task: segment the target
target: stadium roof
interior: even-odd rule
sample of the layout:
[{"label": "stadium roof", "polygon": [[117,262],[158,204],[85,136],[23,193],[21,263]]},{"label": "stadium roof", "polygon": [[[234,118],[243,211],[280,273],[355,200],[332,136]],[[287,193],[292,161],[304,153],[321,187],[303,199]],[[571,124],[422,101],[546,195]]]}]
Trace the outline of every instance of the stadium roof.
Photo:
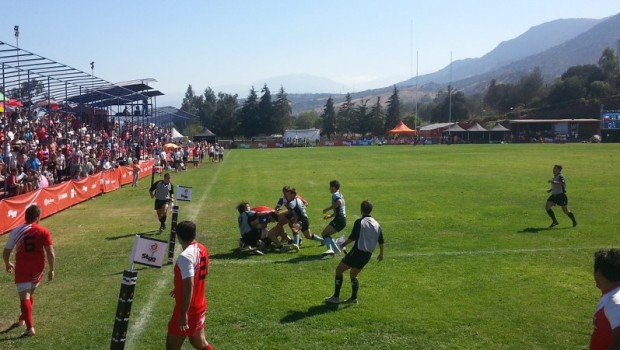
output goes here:
[{"label": "stadium roof", "polygon": [[161,107],[156,108],[155,114],[157,115],[156,122],[159,125],[166,125],[170,123],[173,123],[180,120],[184,120],[186,121],[193,118],[198,120],[198,117],[194,115],[181,110],[175,107],[169,106]]},{"label": "stadium roof", "polygon": [[[35,80],[43,85],[43,91],[29,96],[16,96],[21,102],[47,100],[64,101],[89,104],[102,107],[113,105],[125,104],[164,94],[149,87],[146,83],[156,81],[152,79],[146,79],[114,84],[96,76],[14,46],[4,42],[0,41],[0,82],[5,92],[20,88],[30,81]],[[91,69],[95,63],[91,62]]]}]

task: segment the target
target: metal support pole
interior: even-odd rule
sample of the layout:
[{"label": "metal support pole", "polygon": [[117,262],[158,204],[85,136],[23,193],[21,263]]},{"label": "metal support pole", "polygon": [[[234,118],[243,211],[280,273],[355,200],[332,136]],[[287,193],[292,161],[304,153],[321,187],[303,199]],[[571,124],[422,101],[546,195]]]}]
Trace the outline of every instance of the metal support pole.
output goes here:
[{"label": "metal support pole", "polygon": [[176,240],[176,229],[178,217],[178,213],[179,209],[178,205],[174,205],[173,204],[172,209],[171,230],[169,242],[168,247],[169,247],[168,258],[168,264],[172,264],[173,262],[174,253]]},{"label": "metal support pole", "polygon": [[124,270],[122,282],[119,295],[115,319],[110,348],[112,350],[122,350],[125,346],[127,335],[127,331],[129,322],[137,277],[138,272],[131,270]]}]

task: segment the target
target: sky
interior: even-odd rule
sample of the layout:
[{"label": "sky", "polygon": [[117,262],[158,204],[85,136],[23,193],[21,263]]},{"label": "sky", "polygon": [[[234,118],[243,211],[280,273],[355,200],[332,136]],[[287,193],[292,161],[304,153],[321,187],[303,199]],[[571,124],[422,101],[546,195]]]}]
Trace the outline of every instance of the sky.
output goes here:
[{"label": "sky", "polygon": [[[89,73],[91,60],[95,62],[94,75],[111,83],[146,78],[157,79],[150,85],[166,94],[158,98],[157,104],[179,107],[189,84],[198,95],[210,86],[215,92],[238,93],[243,99],[252,85],[259,91],[267,79],[287,75],[304,74],[326,78],[336,82],[349,92],[388,86],[415,76],[434,72],[457,60],[480,57],[492,50],[503,41],[515,38],[534,26],[557,19],[572,18],[603,18],[620,13],[620,3],[614,0],[528,0],[506,1],[489,0],[445,1],[383,0],[182,0],[171,1],[151,0],[107,0],[103,1],[61,0],[50,1],[18,0],[3,2],[3,22],[0,26],[0,41],[16,46],[13,26],[19,25],[19,47],[23,49]],[[275,93],[280,86],[268,86]]]}]

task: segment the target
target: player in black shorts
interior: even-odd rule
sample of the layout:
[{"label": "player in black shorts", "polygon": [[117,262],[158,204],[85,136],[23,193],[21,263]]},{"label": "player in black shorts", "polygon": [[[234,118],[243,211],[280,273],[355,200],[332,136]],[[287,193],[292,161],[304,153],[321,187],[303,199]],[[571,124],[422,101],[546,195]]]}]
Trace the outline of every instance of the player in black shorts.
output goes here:
[{"label": "player in black shorts", "polygon": [[169,204],[172,200],[174,192],[174,187],[170,180],[170,173],[165,173],[163,180],[159,180],[153,183],[149,190],[151,198],[155,198],[155,202],[154,209],[156,210],[158,218],[160,225],[159,232],[165,231],[166,226],[167,212]]},{"label": "player in black shorts", "polygon": [[380,252],[377,258],[378,261],[382,261],[384,254],[384,240],[382,230],[378,222],[370,216],[373,206],[371,202],[366,200],[361,203],[361,210],[362,218],[355,221],[353,229],[347,240],[343,243],[343,247],[352,242],[356,242],[353,247],[344,257],[336,269],[335,284],[335,289],[332,296],[325,298],[325,302],[333,304],[340,304],[339,294],[343,281],[343,276],[344,272],[350,269],[350,276],[352,288],[352,293],[351,298],[347,299],[344,303],[349,304],[358,304],[357,298],[359,287],[359,283],[357,276],[370,260],[373,252],[377,245],[379,245]]},{"label": "player in black shorts", "polygon": [[563,211],[572,221],[572,226],[574,227],[578,225],[574,215],[568,207],[568,199],[566,195],[566,179],[561,173],[563,168],[562,165],[555,165],[553,168],[554,177],[548,182],[551,184],[551,188],[546,192],[551,193],[546,202],[545,208],[547,213],[552,220],[550,228],[558,225],[559,224],[556,218],[555,214],[551,208],[556,205],[561,206]]}]

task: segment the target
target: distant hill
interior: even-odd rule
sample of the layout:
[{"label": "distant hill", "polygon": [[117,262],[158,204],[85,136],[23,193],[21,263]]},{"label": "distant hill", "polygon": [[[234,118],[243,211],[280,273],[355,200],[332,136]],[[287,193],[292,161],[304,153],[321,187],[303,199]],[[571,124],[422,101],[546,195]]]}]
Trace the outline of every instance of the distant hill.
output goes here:
[{"label": "distant hill", "polygon": [[[502,42],[493,50],[481,57],[455,61],[452,64],[452,82],[455,87],[467,93],[483,92],[493,78],[501,82],[514,82],[537,67],[541,69],[544,78],[549,82],[553,81],[573,65],[596,64],[604,48],[609,47],[616,48],[620,39],[620,14],[603,19],[562,19],[549,22],[533,27],[518,37]],[[317,110],[323,107],[327,98],[331,95],[336,103],[342,102],[345,94],[300,94],[288,93],[293,106],[293,112],[298,113],[305,110],[313,109]],[[436,72],[418,77],[419,94],[434,94],[440,89],[445,89],[450,80],[450,65]],[[354,99],[366,98],[373,104],[376,100],[376,96],[381,96],[384,103],[392,90],[392,85],[388,87],[352,93]],[[414,95],[412,91],[417,79],[413,78],[396,84],[402,94]]]},{"label": "distant hill", "polygon": [[[564,43],[591,29],[604,20],[596,19],[560,19],[533,27],[518,37],[501,43],[494,49],[480,58],[472,58],[452,62],[452,81],[458,81],[500,69],[525,58],[540,53]],[[423,85],[432,82],[446,84],[450,82],[450,64],[437,72],[418,77],[418,83]],[[415,77],[406,81],[397,84],[397,86],[415,86]]]},{"label": "distant hill", "polygon": [[486,88],[491,80],[495,79],[499,82],[516,82],[520,77],[539,67],[546,82],[553,82],[571,66],[590,64],[597,64],[604,49],[608,47],[617,48],[620,38],[620,14],[601,21],[588,30],[558,45],[483,74],[455,81],[454,86],[470,93],[482,91]]},{"label": "distant hill", "polygon": [[269,78],[264,80],[254,82],[253,85],[256,90],[260,91],[265,84],[268,86],[272,94],[276,94],[282,85],[287,93],[302,94],[325,93],[335,93],[337,94],[349,92],[353,87],[341,84],[329,79],[307,74],[294,74],[290,75],[287,75]]}]

